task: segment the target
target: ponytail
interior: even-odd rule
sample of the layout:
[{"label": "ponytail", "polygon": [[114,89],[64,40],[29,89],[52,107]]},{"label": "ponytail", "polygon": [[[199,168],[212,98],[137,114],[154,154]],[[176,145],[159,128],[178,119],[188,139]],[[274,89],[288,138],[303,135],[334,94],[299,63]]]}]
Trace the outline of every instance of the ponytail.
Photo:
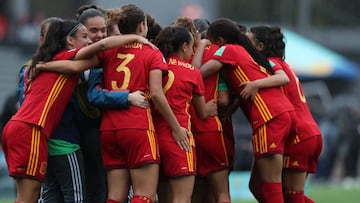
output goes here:
[{"label": "ponytail", "polygon": [[30,67],[30,68],[34,68],[38,62],[46,62],[51,61],[54,56],[62,50],[66,48],[66,37],[70,34],[74,35],[79,27],[80,27],[78,22],[73,20],[66,20],[64,21],[56,21],[51,23],[49,27],[43,43],[39,48],[36,53],[32,58],[32,63]]}]

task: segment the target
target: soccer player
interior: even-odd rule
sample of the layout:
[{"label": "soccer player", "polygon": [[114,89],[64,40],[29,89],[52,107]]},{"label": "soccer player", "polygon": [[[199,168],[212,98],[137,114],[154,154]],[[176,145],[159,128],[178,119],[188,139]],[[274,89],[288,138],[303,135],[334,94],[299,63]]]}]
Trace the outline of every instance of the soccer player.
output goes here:
[{"label": "soccer player", "polygon": [[[47,172],[44,181],[41,186],[41,191],[39,201],[45,203],[49,202],[64,201],[65,199],[68,201],[84,202],[85,200],[84,170],[82,153],[79,145],[80,139],[79,130],[77,126],[76,111],[73,110],[76,108],[76,100],[73,94],[65,109],[62,118],[48,142],[48,159]],[[28,82],[28,71],[30,70],[31,60],[28,66],[26,63],[21,69],[19,75],[19,86],[18,90],[21,104],[23,102]],[[45,20],[41,25],[40,44],[42,44],[44,40],[49,27],[52,22],[62,21],[62,19],[53,17]],[[85,40],[79,36],[84,32],[77,32],[72,36],[68,37],[73,39],[75,41]],[[84,43],[79,43],[79,48],[88,44]],[[69,48],[73,48],[71,45]]]},{"label": "soccer player", "polygon": [[[253,131],[253,137],[254,162],[251,174],[251,178],[256,178],[258,193],[261,194],[262,202],[283,202],[281,177],[282,175],[284,147],[285,143],[294,127],[293,112],[293,108],[290,102],[286,98],[280,88],[273,88],[261,89],[256,95],[255,100],[245,99],[241,100],[241,108],[251,124]],[[246,36],[241,33],[237,25],[229,19],[218,19],[210,24],[207,33],[207,37],[211,42],[221,46],[210,60],[201,66],[201,70],[203,77],[207,77],[221,69],[224,69],[230,85],[237,92],[239,96],[242,89],[239,85],[244,82],[265,78],[270,76],[273,72],[266,58],[259,54]]]},{"label": "soccer player", "polygon": [[191,151],[186,151],[180,148],[177,144],[178,140],[172,136],[170,127],[158,112],[155,111],[154,117],[155,127],[158,136],[162,172],[170,186],[170,199],[161,199],[168,194],[161,194],[168,191],[159,189],[159,201],[186,203],[191,202],[191,198],[196,174],[196,161],[194,137],[191,133],[191,127],[189,109],[191,103],[201,119],[217,114],[217,107],[214,99],[205,104],[205,99],[203,95],[204,91],[204,86],[201,74],[199,70],[187,62],[193,53],[193,46],[194,40],[192,35],[186,28],[178,26],[164,28],[159,34],[155,41],[155,43],[165,57],[169,68],[168,73],[163,82],[164,91],[169,104],[181,126],[187,129],[191,147]]},{"label": "soccer player", "polygon": [[[79,126],[81,135],[81,146],[83,153],[84,161],[87,197],[87,202],[91,203],[104,202],[106,199],[106,174],[101,156],[100,137],[101,109],[97,106],[89,104],[87,97],[88,93],[89,79],[90,71],[88,70],[81,73],[80,82],[76,89],[80,110],[80,116],[82,116],[81,122],[79,122]],[[91,42],[96,42],[107,37],[106,22],[106,18],[103,10],[95,5],[84,5],[79,8],[76,16],[78,21],[81,23],[87,28]],[[102,71],[100,67],[98,71]],[[93,70],[97,72],[97,69]]]},{"label": "soccer player", "polygon": [[[25,98],[17,113],[11,119],[7,124],[3,133],[3,148],[5,153],[10,175],[16,179],[17,197],[15,202],[37,202],[41,181],[43,181],[47,170],[48,140],[54,131],[61,118],[67,104],[77,83],[78,75],[69,76],[48,72],[43,72],[38,75],[36,79],[27,84],[25,91]],[[75,21],[53,21],[50,25],[44,41],[40,47],[37,54],[33,58],[33,62],[30,69],[39,61],[43,61],[63,59],[71,59],[77,51],[67,51],[70,49],[85,46],[89,43],[86,28],[81,24]]]},{"label": "soccer player", "polygon": [[[247,35],[256,48],[267,57],[272,65],[274,70],[283,70],[287,75],[290,82],[285,86],[283,88],[287,97],[294,107],[295,108],[297,133],[295,137],[285,146],[286,150],[283,174],[283,181],[284,197],[285,203],[310,203],[315,201],[304,195],[304,187],[308,173],[315,173],[317,167],[317,163],[322,147],[322,138],[320,130],[311,113],[306,100],[302,87],[298,78],[289,65],[285,61],[285,47],[284,36],[279,26],[273,26],[259,25],[251,28]],[[252,84],[251,88],[247,85],[249,89],[242,95],[250,98],[259,88],[264,88],[264,83],[260,87],[258,84]],[[270,84],[268,80],[267,84]]]},{"label": "soccer player", "polygon": [[[40,72],[36,79],[31,79],[31,83],[27,90],[24,101],[19,110],[9,121],[3,134],[3,147],[7,160],[10,176],[15,177],[17,186],[17,198],[16,202],[36,202],[39,194],[40,182],[44,179],[46,171],[48,150],[47,149],[47,141],[54,131],[61,118],[63,112],[79,79],[79,75],[75,74],[69,75],[50,72]],[[77,53],[79,49],[68,50],[69,45],[77,48],[82,43],[89,43],[86,29],[82,24],[75,21],[66,21],[59,23],[52,23],[50,26],[44,42],[39,49],[38,53],[33,57],[33,61],[30,69],[36,72],[35,65],[53,60],[66,59],[72,59]],[[133,41],[140,40],[144,41],[139,36],[133,35],[115,37],[111,43],[112,46],[119,46]],[[111,46],[105,42],[91,44],[89,49],[98,50]],[[69,37],[78,32],[83,32],[80,36],[83,39],[78,41],[73,40]]]},{"label": "soccer player", "polygon": [[[158,144],[153,125],[150,108],[144,109],[133,107],[123,110],[108,109],[104,111],[101,128],[101,136],[102,154],[108,177],[108,198],[107,202],[122,202],[126,200],[129,188],[130,180],[134,190],[134,196],[131,202],[153,202],[155,198],[159,171],[159,159]],[[70,72],[77,72],[82,71],[90,67],[102,64],[104,68],[104,80],[105,88],[109,90],[142,90],[147,93],[150,93],[152,102],[169,124],[172,131],[173,136],[178,139],[178,145],[183,149],[189,151],[191,148],[186,129],[180,126],[166,99],[162,89],[162,74],[167,71],[167,66],[160,51],[144,43],[130,43],[123,46],[103,51],[94,56],[99,50],[89,46],[82,49],[75,59],[83,59],[85,60],[55,62],[42,64],[38,64],[39,69]],[[122,17],[119,21],[119,28],[123,34],[135,34],[140,38],[147,35],[147,28],[146,19],[144,11],[135,5],[131,4],[122,7]],[[114,47],[116,43],[109,43],[115,38],[109,37],[103,40],[102,49]]]},{"label": "soccer player", "polygon": [[118,26],[117,23],[119,20],[119,16],[121,9],[119,8],[112,8],[110,9],[106,9],[106,22],[107,34],[108,36],[117,35],[121,34]]},{"label": "soccer player", "polygon": [[155,42],[154,41],[156,37],[160,32],[162,29],[162,27],[156,22],[155,18],[148,13],[146,13],[147,20],[148,30],[146,38],[151,42]]},{"label": "soccer player", "polygon": [[184,16],[180,17],[178,17],[171,25],[177,26],[181,26],[187,28],[192,35],[194,39],[194,43],[193,48],[195,54],[196,49],[201,38],[201,36],[199,32],[198,32],[192,19]]},{"label": "soccer player", "polygon": [[[217,99],[218,111],[218,116],[209,117],[204,120],[200,120],[197,116],[192,114],[192,128],[194,132],[198,159],[198,176],[196,180],[194,196],[193,201],[198,202],[226,202],[230,201],[229,186],[229,174],[233,164],[235,139],[234,140],[231,116],[233,111],[228,108],[234,104],[232,104],[228,88],[226,82],[222,79],[221,74],[214,74],[204,79],[205,89],[205,95],[206,101],[213,99]],[[218,45],[210,43],[206,38],[206,32],[209,25],[208,21],[204,19],[195,19],[193,23],[196,23],[198,32],[201,33],[204,39],[199,42],[199,51],[204,51],[200,64],[193,63],[194,66],[199,67],[211,58],[219,47]],[[197,62],[196,58],[193,62]],[[238,106],[238,104],[233,105]]]},{"label": "soccer player", "polygon": [[[87,202],[105,202],[107,193],[106,188],[106,176],[101,155],[100,144],[100,136],[101,108],[128,108],[130,104],[145,108],[147,108],[148,103],[143,92],[139,91],[109,91],[103,88],[103,71],[101,67],[97,67],[82,72],[81,82],[77,88],[78,99],[82,115],[81,128],[82,148],[84,152],[86,178],[87,196]],[[89,37],[92,42],[96,42],[108,36],[107,29],[108,23],[116,21],[117,23],[120,9],[111,9],[106,11],[110,18],[105,18],[105,11],[97,6],[93,5],[86,5],[79,8],[77,15],[78,20],[89,30]],[[119,34],[117,25],[111,24],[113,29],[109,36]]]}]

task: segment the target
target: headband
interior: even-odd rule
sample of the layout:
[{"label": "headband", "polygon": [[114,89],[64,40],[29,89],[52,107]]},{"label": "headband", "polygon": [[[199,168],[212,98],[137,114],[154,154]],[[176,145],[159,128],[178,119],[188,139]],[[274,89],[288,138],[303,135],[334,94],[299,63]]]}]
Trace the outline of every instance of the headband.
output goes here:
[{"label": "headband", "polygon": [[79,23],[74,26],[67,34],[66,36],[70,36],[74,34],[78,29],[81,25],[82,27],[82,23],[79,22]]}]

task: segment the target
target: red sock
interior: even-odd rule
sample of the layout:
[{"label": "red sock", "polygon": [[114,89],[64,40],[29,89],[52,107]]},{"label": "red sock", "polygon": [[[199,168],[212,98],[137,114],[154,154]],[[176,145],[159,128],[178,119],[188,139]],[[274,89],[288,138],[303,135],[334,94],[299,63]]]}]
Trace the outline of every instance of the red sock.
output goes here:
[{"label": "red sock", "polygon": [[304,196],[304,191],[293,191],[285,190],[284,193],[284,202],[287,203],[305,203]]},{"label": "red sock", "polygon": [[134,195],[130,202],[131,203],[153,203],[153,201],[149,198],[145,196],[142,196]]},{"label": "red sock", "polygon": [[315,203],[315,201],[305,195],[304,196],[304,202],[307,203]]},{"label": "red sock", "polygon": [[261,196],[263,201],[261,202],[266,203],[284,203],[282,191],[282,185],[279,181],[278,183],[261,183],[260,186]]},{"label": "red sock", "polygon": [[122,203],[120,201],[116,201],[111,199],[107,199],[106,202],[107,203]]}]

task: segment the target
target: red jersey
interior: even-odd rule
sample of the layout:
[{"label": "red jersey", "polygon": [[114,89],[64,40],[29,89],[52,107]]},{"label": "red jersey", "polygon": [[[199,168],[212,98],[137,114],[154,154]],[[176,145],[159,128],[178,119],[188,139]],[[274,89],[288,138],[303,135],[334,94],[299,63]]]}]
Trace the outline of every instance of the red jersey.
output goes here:
[{"label": "red jersey", "polygon": [[[167,59],[169,70],[168,75],[164,78],[163,83],[164,92],[169,104],[177,119],[180,125],[190,131],[191,126],[190,119],[189,109],[191,101],[193,94],[204,95],[204,85],[201,74],[198,68],[194,67],[189,63],[175,56],[172,56]],[[166,123],[160,114],[156,112],[157,123]]]},{"label": "red jersey", "polygon": [[[243,82],[252,81],[270,76],[267,70],[256,63],[250,55],[242,46],[234,44],[226,44],[217,50],[212,58],[225,64],[229,64],[231,66],[225,66],[225,70],[229,78],[231,87],[240,94],[242,87],[238,86]],[[255,129],[282,113],[288,111],[292,111],[293,108],[280,87],[275,87],[271,88],[264,88],[259,90],[256,95],[254,101],[248,99],[242,100],[242,108],[250,123],[253,129]]]},{"label": "red jersey", "polygon": [[303,140],[310,137],[320,135],[321,133],[319,128],[312,115],[306,100],[302,87],[298,78],[289,65],[284,61],[280,58],[276,57],[270,57],[269,60],[272,65],[274,70],[282,69],[288,75],[290,82],[284,86],[285,94],[294,107],[296,115],[296,125],[298,133],[300,140]]},{"label": "red jersey", "polygon": [[[192,131],[195,132],[201,132],[218,131],[222,131],[222,126],[218,116],[210,116],[207,118],[203,120],[198,117],[193,106],[191,106],[191,110],[192,120],[191,119],[192,125]],[[207,102],[213,99],[217,99],[218,95],[218,86],[219,74],[217,73],[208,77],[203,80],[205,88],[205,101]],[[218,50],[219,46],[215,44],[211,44],[211,45],[205,48],[202,60],[202,64],[206,63],[209,59],[211,59],[214,54],[216,50]]]},{"label": "red jersey", "polygon": [[[107,90],[126,90],[131,92],[139,90],[149,94],[149,74],[151,70],[159,69],[167,71],[168,67],[161,52],[158,50],[144,44],[136,42],[124,45],[120,47],[103,51],[98,54],[98,57],[104,70],[104,85]],[[150,108],[145,109],[131,105],[128,109],[108,109],[104,110],[102,122],[101,126],[101,130],[115,130],[127,128],[145,129],[154,130],[153,125]]]},{"label": "red jersey", "polygon": [[[68,75],[52,72],[42,71],[37,77],[28,87],[25,93],[24,101],[15,115],[10,119],[21,121],[42,127],[42,132],[49,138],[57,126],[77,84],[79,80],[79,74]],[[66,50],[62,51],[55,56],[52,60],[68,60],[74,57],[79,49],[75,49],[71,50]]]}]

